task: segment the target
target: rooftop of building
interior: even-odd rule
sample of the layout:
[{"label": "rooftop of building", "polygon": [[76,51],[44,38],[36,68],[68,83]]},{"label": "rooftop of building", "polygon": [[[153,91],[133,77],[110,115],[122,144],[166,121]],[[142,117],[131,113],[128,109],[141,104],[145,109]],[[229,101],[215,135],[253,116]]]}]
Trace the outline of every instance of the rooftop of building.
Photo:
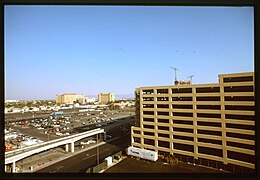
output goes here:
[{"label": "rooftop of building", "polygon": [[218,75],[219,79],[219,82],[217,83],[198,84],[176,84],[178,85],[173,84],[162,86],[144,86],[137,88],[136,89],[136,90],[141,89],[149,89],[158,88],[162,88],[162,89],[171,87],[184,88],[196,87],[200,87],[207,86],[216,87],[220,85],[220,79],[223,78],[232,78],[237,77],[250,76],[254,75],[254,72],[243,72],[239,73],[234,73],[224,74],[220,74]]}]

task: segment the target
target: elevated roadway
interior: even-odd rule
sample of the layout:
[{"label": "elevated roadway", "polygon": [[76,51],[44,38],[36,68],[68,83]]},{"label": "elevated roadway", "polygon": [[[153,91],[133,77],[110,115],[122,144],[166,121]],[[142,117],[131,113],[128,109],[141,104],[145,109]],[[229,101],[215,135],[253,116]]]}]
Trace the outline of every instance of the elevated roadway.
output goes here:
[{"label": "elevated roadway", "polygon": [[74,144],[75,142],[80,140],[91,136],[96,135],[103,133],[105,133],[104,129],[97,128],[89,131],[73,135],[46,142],[40,143],[39,144],[11,151],[5,153],[5,165],[12,163],[12,172],[15,172],[15,162],[22,159],[37,153],[48,150],[49,149],[64,145],[67,152],[69,149],[69,143],[70,145],[70,149],[73,154],[74,150]]}]

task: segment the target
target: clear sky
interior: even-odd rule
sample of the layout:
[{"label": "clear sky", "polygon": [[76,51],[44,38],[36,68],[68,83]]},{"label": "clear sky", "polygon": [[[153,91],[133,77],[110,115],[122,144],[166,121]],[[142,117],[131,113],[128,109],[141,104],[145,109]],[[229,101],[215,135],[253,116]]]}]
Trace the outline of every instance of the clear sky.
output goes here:
[{"label": "clear sky", "polygon": [[87,95],[96,95],[101,92],[107,93],[112,91],[116,94],[133,94],[135,88],[146,86],[169,85],[173,83],[174,77],[174,72],[171,66],[179,69],[177,79],[185,79],[194,74],[193,83],[218,83],[218,74],[245,72],[254,72],[254,31],[253,7],[163,7],[141,6],[137,7],[129,6],[5,6],[4,28],[5,32],[5,99],[29,100],[36,99],[55,99],[55,94],[70,93],[81,93]]}]

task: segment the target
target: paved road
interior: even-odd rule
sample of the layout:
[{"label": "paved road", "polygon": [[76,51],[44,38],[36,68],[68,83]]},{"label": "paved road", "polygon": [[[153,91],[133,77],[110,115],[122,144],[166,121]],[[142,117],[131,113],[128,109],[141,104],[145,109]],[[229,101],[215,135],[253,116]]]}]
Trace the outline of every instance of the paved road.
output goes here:
[{"label": "paved road", "polygon": [[101,163],[107,157],[114,154],[127,147],[130,143],[130,134],[125,134],[127,135],[122,136],[117,139],[116,139],[97,148],[92,149],[88,151],[83,152],[74,156],[57,163],[42,169],[38,171],[35,172],[38,173],[79,173],[77,172],[85,173],[88,168],[93,166],[97,164],[97,152],[99,148],[99,162]]}]

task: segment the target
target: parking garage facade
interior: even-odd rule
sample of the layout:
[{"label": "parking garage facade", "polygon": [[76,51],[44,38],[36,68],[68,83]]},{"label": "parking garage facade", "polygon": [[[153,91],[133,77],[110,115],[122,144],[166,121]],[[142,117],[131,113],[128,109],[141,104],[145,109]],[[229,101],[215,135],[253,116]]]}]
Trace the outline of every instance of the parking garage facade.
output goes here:
[{"label": "parking garage facade", "polygon": [[213,84],[193,84],[165,86],[143,87],[136,89],[136,123],[131,129],[131,146],[157,151],[160,154],[172,154],[180,160],[212,167],[238,173],[254,172],[255,166],[255,95],[254,72],[246,73],[224,74],[219,75],[219,83]]}]

